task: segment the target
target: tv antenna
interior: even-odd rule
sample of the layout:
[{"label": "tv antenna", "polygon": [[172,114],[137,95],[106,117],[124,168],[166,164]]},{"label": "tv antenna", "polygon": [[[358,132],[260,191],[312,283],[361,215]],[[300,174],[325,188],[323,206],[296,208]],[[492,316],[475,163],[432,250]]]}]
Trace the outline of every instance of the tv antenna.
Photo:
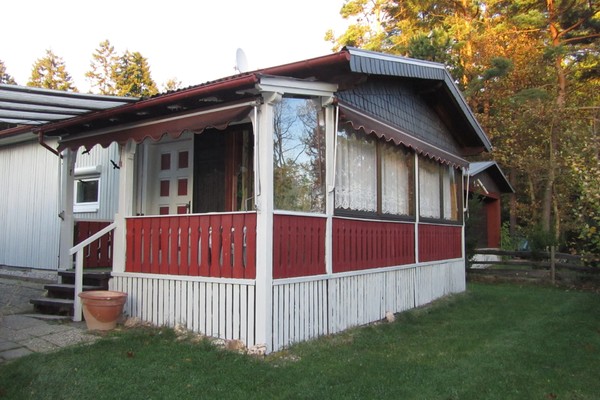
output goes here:
[{"label": "tv antenna", "polygon": [[236,64],[234,68],[236,70],[240,73],[243,73],[249,71],[247,58],[245,52],[240,48],[239,47],[236,51]]}]

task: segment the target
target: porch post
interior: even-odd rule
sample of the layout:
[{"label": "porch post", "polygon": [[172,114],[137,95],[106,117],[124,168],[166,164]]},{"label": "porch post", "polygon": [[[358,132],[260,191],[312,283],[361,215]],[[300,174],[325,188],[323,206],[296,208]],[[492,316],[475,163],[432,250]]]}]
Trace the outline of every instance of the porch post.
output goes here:
[{"label": "porch post", "polygon": [[325,107],[325,126],[326,148],[326,217],[327,215],[326,228],[325,256],[326,274],[333,274],[333,217],[335,205],[334,202],[335,180],[336,156],[335,148],[337,140],[337,119],[336,110],[338,109],[327,102],[323,104]]},{"label": "porch post", "polygon": [[113,235],[113,271],[118,272],[125,272],[126,250],[126,232],[125,217],[133,215],[134,173],[134,159],[136,147],[135,143],[130,141],[125,145],[120,145],[120,160],[119,183],[119,193],[117,213],[115,216],[116,227]]},{"label": "porch post", "polygon": [[61,218],[59,248],[59,269],[73,269],[72,257],[68,251],[73,247],[74,235],[74,218],[73,214],[74,192],[74,167],[77,153],[67,148],[62,152],[61,175],[61,210],[59,216]]},{"label": "porch post", "polygon": [[272,351],[272,291],[273,277],[272,273],[273,253],[273,123],[274,112],[273,108],[276,103],[281,100],[281,95],[277,93],[267,92],[262,94],[265,100],[260,107],[255,123],[255,140],[257,163],[256,180],[255,184],[257,216],[256,239],[257,246],[256,253],[255,310],[256,314],[255,337],[256,344],[265,344],[268,352]]}]

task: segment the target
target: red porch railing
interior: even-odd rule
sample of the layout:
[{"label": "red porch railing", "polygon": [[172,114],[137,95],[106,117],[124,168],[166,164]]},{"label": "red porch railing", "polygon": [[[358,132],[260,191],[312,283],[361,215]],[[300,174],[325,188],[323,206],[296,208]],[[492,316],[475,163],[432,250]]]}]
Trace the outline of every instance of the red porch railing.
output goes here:
[{"label": "red porch railing", "polygon": [[338,218],[333,218],[333,272],[342,272],[399,265],[410,264],[415,262],[414,224],[378,221],[366,221]]},{"label": "red porch railing", "polygon": [[325,242],[326,218],[322,217],[287,215],[276,215],[273,220],[273,277],[276,279],[323,274],[326,272],[325,263]]},{"label": "red porch railing", "polygon": [[126,272],[133,272],[212,277],[254,279],[256,274],[255,258],[256,254],[256,213],[229,213],[225,214],[153,216],[149,217],[131,217],[126,220],[127,232]]},{"label": "red porch railing", "polygon": [[[83,268],[112,268],[112,246],[113,240],[112,231],[91,243],[84,249],[83,256]],[[81,220],[75,222],[74,229],[74,243],[77,244],[92,236],[110,224],[112,222],[100,221],[93,221]]]},{"label": "red porch railing", "polygon": [[419,258],[421,262],[435,261],[440,260],[458,258],[462,257],[462,226],[457,226],[419,224]]}]

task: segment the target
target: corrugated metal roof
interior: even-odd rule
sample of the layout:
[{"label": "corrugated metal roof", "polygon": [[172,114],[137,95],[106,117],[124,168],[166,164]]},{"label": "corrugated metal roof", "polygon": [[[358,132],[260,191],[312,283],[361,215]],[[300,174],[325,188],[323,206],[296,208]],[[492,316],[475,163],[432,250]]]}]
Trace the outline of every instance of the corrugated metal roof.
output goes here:
[{"label": "corrugated metal roof", "polygon": [[102,110],[137,101],[139,98],[83,94],[63,91],[13,85],[0,84],[0,122],[11,125],[38,125],[70,118],[92,111]]}]

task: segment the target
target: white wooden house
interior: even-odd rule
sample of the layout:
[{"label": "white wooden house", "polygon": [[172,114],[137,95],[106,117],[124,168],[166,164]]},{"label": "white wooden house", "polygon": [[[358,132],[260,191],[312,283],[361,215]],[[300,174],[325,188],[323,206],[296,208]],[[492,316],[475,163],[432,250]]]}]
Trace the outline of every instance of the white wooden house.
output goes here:
[{"label": "white wooden house", "polygon": [[[55,271],[59,263],[60,215],[64,214],[61,204],[61,158],[47,150],[57,147],[57,140],[49,138],[41,146],[39,138],[33,131],[37,127],[50,122],[62,120],[93,111],[105,109],[133,102],[138,99],[84,94],[37,88],[0,84],[0,185],[4,194],[0,200],[0,219],[3,228],[0,232],[0,265],[23,268],[31,268]],[[105,149],[97,147],[86,153],[81,148],[74,171],[76,182],[73,198],[74,228],[80,230],[80,236],[84,236],[84,229],[94,228],[89,221],[103,224],[107,221],[112,221],[116,212],[118,193],[118,171],[114,170],[110,161],[119,159],[119,147],[116,143]]]},{"label": "white wooden house", "polygon": [[[272,352],[290,344],[381,319],[386,313],[414,308],[445,295],[465,290],[463,188],[468,156],[490,150],[491,145],[443,65],[349,48],[336,53],[285,65],[244,73],[114,108],[42,126],[37,130],[43,140],[58,140],[58,149],[64,157],[63,181],[73,181],[72,156],[80,150],[119,143],[119,197],[115,223],[105,230],[114,230],[114,250],[111,288],[129,293],[125,313],[159,325],[184,325],[188,329],[227,339],[239,339],[249,346],[264,344]],[[73,185],[64,185],[63,199],[72,197]],[[63,225],[72,224],[68,201]],[[60,246],[66,254],[79,251],[64,243]]]}]

